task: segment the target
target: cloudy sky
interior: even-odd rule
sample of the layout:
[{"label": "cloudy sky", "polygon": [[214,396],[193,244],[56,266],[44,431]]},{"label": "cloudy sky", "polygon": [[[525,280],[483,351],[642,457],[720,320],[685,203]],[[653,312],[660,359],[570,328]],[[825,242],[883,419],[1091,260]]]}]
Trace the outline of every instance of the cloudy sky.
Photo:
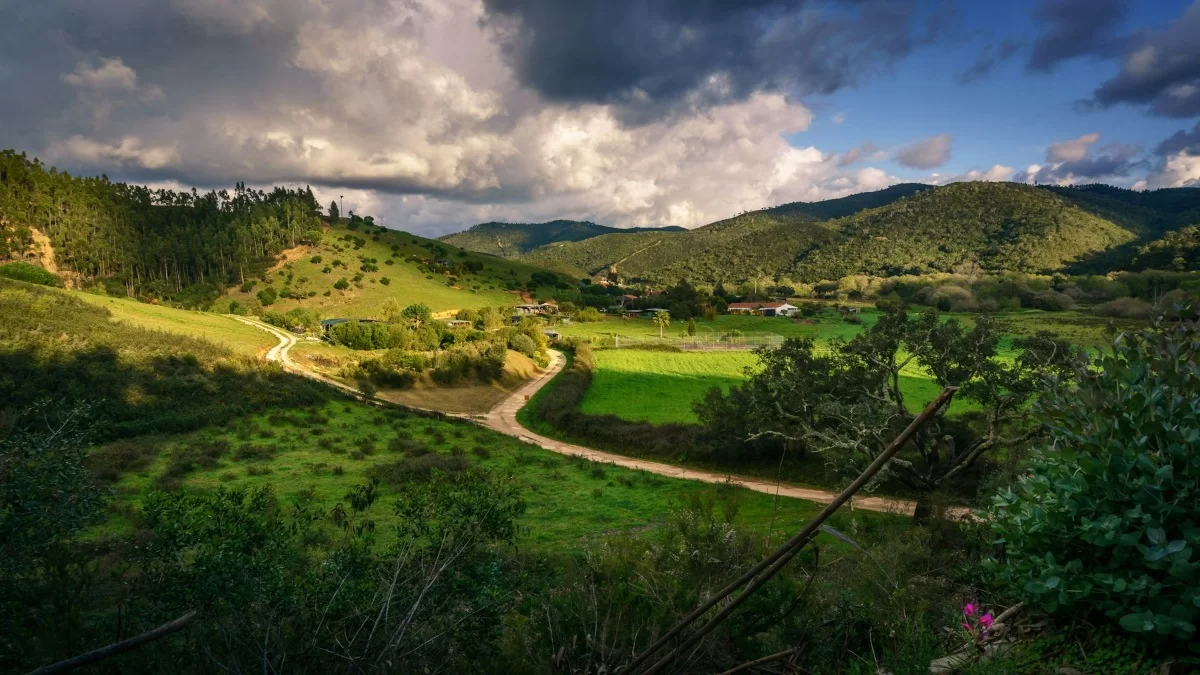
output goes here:
[{"label": "cloudy sky", "polygon": [[376,215],[387,226],[436,236],[490,219],[522,222],[571,217],[619,226],[698,225],[763,206],[843,196],[904,181],[1007,180],[1047,183],[1106,182],[1140,189],[1200,184],[1200,1],[1030,0],[997,3],[939,0],[358,0],[0,0],[0,147],[13,147],[69,170],[164,186],[210,188],[234,184],[311,184],[324,203],[342,194],[345,208]]}]

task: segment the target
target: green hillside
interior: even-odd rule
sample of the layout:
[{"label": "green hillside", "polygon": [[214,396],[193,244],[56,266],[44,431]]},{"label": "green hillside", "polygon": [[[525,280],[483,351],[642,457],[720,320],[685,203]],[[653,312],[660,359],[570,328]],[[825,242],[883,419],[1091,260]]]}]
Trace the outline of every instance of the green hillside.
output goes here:
[{"label": "green hillside", "polygon": [[988,271],[1046,272],[1058,270],[1088,254],[1130,241],[1136,235],[1113,222],[1085,210],[1047,190],[1017,183],[958,183],[926,191],[890,205],[865,211],[833,222],[840,232],[833,242],[816,249],[799,259],[793,271],[796,278],[807,281],[835,279],[852,274],[887,276],[951,271],[972,263]]},{"label": "green hillside", "polygon": [[861,211],[887,205],[933,187],[927,184],[901,183],[881,190],[856,194],[841,198],[812,202],[795,202],[764,210],[767,214],[784,216],[807,217],[817,220],[829,220],[848,216]]},{"label": "green hillside", "polygon": [[656,228],[637,228],[623,229],[600,225],[588,221],[556,220],[543,223],[517,223],[489,222],[476,225],[466,231],[444,236],[441,240],[468,250],[508,258],[516,257],[540,247],[556,243],[580,241],[607,234],[653,232],[683,231],[678,227]]},{"label": "green hillside", "polygon": [[[519,291],[526,288],[535,295],[551,278],[545,271],[525,263],[469,252],[447,243],[397,231],[361,224],[354,226],[343,221],[328,228],[318,243],[287,250],[283,258],[263,275],[264,279],[233,287],[216,309],[224,309],[223,303],[235,301],[254,310],[254,301],[261,301],[260,293],[277,297],[269,308],[283,312],[298,306],[316,310],[324,316],[376,316],[387,298],[395,298],[400,304],[425,303],[436,312],[487,306],[510,305],[520,302]],[[563,278],[560,283],[573,283]]]}]

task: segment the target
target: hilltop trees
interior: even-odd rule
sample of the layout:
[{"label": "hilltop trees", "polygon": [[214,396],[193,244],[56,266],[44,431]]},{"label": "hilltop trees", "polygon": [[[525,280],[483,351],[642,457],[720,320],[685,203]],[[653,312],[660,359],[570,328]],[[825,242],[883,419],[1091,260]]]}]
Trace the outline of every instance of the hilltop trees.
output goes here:
[{"label": "hilltop trees", "polygon": [[338,206],[336,200],[332,200],[328,209],[328,214],[331,221],[334,222],[338,221],[340,215]]},{"label": "hilltop trees", "polygon": [[761,372],[726,394],[711,390],[695,409],[720,446],[733,453],[763,453],[783,447],[824,453],[834,466],[854,475],[876,458],[896,434],[916,417],[912,410],[927,401],[907,401],[900,385],[910,364],[929,371],[938,386],[958,386],[958,403],[974,403],[980,410],[957,420],[946,419],[943,413],[925,427],[883,473],[922,495],[938,490],[975,464],[983,455],[1000,447],[1015,449],[1037,436],[1041,428],[1026,421],[1026,408],[1046,376],[1072,377],[1077,359],[1065,342],[1047,333],[1015,340],[1015,355],[1000,354],[1000,329],[996,322],[983,316],[970,328],[953,319],[943,322],[934,310],[915,318],[894,310],[849,342],[835,342],[830,350],[819,348],[810,338],[787,339],[779,349],[760,349]]},{"label": "hilltop trees", "polygon": [[245,281],[245,274],[290,246],[319,241],[322,234],[318,206],[310,189],[275,188],[269,192],[250,189],[239,182],[232,193],[224,190],[206,193],[157,190],[110,181],[105,177],[74,177],[7,150],[0,152],[0,257],[24,256],[32,242],[31,231],[36,228],[51,239],[59,265],[88,279],[116,279],[130,292],[140,291],[158,295],[171,295],[192,284],[221,284]]}]

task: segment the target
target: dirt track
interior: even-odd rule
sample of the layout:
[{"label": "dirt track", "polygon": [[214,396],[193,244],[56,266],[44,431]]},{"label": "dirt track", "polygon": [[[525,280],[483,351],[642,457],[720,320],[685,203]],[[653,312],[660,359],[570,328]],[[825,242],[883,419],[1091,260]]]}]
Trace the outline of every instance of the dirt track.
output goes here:
[{"label": "dirt track", "polygon": [[[589,460],[652,473],[667,477],[717,484],[728,483],[759,492],[821,503],[830,503],[836,495],[827,491],[793,486],[762,479],[705,471],[628,457],[559,441],[525,429],[517,422],[517,412],[566,365],[563,353],[551,350],[552,363],[544,372],[490,410],[487,415],[474,417],[451,415],[472,421],[495,431],[560,454],[581,457]],[[266,360],[279,362],[286,370],[308,376],[362,397],[361,391],[299,366],[289,358],[288,352],[296,343],[296,338],[287,331],[250,319],[235,317],[242,322],[273,334],[281,342],[267,352]],[[911,515],[916,507],[913,501],[878,497],[858,497],[851,500],[850,507],[855,509]]]}]

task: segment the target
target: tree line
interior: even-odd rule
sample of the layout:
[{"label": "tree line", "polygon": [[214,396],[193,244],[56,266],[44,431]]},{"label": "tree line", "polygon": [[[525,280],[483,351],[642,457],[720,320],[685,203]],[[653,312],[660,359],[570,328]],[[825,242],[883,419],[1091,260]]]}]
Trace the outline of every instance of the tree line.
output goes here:
[{"label": "tree line", "polygon": [[244,279],[246,274],[287,248],[321,239],[320,208],[311,190],[276,187],[270,191],[256,190],[238,182],[232,193],[224,189],[205,193],[157,189],[111,181],[107,176],[77,177],[10,150],[0,151],[0,259],[28,257],[33,251],[35,230],[50,238],[58,265],[88,281],[115,280],[124,284],[128,293],[142,292],[166,297],[194,284],[224,284]]}]

